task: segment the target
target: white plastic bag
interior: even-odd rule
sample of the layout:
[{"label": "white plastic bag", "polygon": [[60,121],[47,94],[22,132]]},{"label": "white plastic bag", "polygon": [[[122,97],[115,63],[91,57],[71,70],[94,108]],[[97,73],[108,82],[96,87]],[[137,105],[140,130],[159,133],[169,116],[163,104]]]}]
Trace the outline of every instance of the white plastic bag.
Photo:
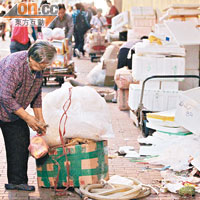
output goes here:
[{"label": "white plastic bag", "polygon": [[53,33],[52,29],[48,28],[42,28],[42,33],[44,41],[45,40],[52,40],[52,33]]},{"label": "white plastic bag", "polygon": [[[109,114],[107,105],[104,99],[92,88],[87,86],[86,87],[82,87],[73,87],[72,89],[71,104],[67,112],[67,119],[65,127],[66,131],[64,138],[76,138],[76,137],[96,140],[97,141],[113,137],[113,133],[111,121]],[[68,83],[64,83],[61,88],[54,91],[46,95],[43,101],[43,113],[45,121],[49,126],[46,135],[43,137],[49,146],[53,146],[61,144],[60,140],[59,131],[59,123],[64,111],[63,106],[69,98],[69,90],[72,86]],[[64,123],[64,119],[63,119],[60,127],[62,132],[63,132]]]},{"label": "white plastic bag", "polygon": [[65,38],[65,34],[64,29],[58,28],[54,28],[52,32],[52,35],[53,39],[57,40],[61,40]]},{"label": "white plastic bag", "polygon": [[130,71],[127,67],[122,67],[124,68],[118,69],[116,70],[114,79],[116,84],[117,84],[118,88],[123,89],[128,89],[130,84],[134,81],[133,80],[131,69]]},{"label": "white plastic bag", "polygon": [[87,78],[88,82],[92,85],[101,86],[105,85],[104,84],[106,74],[106,70],[104,69],[102,69],[102,63],[99,63],[88,73]]}]

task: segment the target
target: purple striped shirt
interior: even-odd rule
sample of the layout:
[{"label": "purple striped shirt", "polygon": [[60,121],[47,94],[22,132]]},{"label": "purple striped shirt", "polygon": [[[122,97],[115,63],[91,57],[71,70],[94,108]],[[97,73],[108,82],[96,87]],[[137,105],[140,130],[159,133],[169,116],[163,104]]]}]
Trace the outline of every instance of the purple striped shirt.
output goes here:
[{"label": "purple striped shirt", "polygon": [[16,121],[19,117],[12,112],[19,110],[17,109],[22,108],[26,109],[30,103],[32,108],[42,108],[42,101],[41,92],[43,76],[41,71],[34,74],[31,71],[28,64],[28,51],[21,51],[16,53],[11,54],[0,61],[0,120],[6,122]]}]

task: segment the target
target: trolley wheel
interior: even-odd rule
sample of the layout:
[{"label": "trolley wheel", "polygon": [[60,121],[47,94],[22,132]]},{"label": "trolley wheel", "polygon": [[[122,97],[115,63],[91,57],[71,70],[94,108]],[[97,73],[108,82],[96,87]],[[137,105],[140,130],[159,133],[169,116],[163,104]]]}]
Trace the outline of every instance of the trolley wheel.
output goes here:
[{"label": "trolley wheel", "polygon": [[64,77],[60,77],[58,81],[59,83],[59,87],[60,85],[61,87],[64,82]]},{"label": "trolley wheel", "polygon": [[43,85],[46,86],[47,84],[47,77],[43,77]]}]

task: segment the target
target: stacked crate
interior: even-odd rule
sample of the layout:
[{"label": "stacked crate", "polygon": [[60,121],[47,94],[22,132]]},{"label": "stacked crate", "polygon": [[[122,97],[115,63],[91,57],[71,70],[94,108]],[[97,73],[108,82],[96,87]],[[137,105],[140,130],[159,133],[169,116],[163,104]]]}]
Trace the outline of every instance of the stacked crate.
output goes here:
[{"label": "stacked crate", "polygon": [[[136,53],[133,57],[132,64],[132,74],[134,79],[140,81],[140,85],[131,84],[129,90],[129,107],[135,111],[138,107],[141,94],[141,90],[143,81],[147,78],[151,76],[158,75],[185,75],[185,49],[178,46],[172,45],[160,45],[153,43],[151,44],[148,40],[141,43],[136,44],[135,49]],[[162,111],[176,108],[177,103],[179,94],[179,82],[184,79],[154,79],[146,82],[145,87],[143,102],[145,108],[152,111]]]},{"label": "stacked crate", "polygon": [[131,11],[130,12],[130,25],[131,29],[128,30],[128,41],[138,40],[139,39],[143,36],[148,36],[156,22],[156,17],[153,8],[149,7],[132,7]]}]

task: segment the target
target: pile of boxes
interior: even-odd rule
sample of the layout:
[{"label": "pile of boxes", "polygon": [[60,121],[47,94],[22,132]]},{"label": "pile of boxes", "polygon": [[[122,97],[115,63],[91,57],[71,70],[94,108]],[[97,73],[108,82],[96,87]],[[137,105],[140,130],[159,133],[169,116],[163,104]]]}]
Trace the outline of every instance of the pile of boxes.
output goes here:
[{"label": "pile of boxes", "polygon": [[143,36],[148,36],[156,22],[156,16],[154,11],[153,8],[149,7],[132,7],[131,11],[130,12],[130,25],[131,29],[128,30],[128,41],[138,40],[139,39]]},{"label": "pile of boxes", "polygon": [[[185,50],[177,45],[168,45],[170,44],[163,45],[159,45],[154,43],[150,44],[149,40],[144,40],[143,42],[135,45],[135,54],[132,60],[132,74],[134,79],[140,81],[140,84],[131,84],[129,90],[129,102],[128,102],[130,109],[136,111],[139,105],[141,94],[141,90],[143,82],[148,77],[156,75],[185,75]],[[176,108],[177,103],[179,95],[179,82],[177,81],[182,81],[184,79],[153,79],[146,82],[145,87],[143,101],[144,107],[151,111],[161,111],[168,110]]]},{"label": "pile of boxes", "polygon": [[199,23],[199,19],[200,11],[199,9],[200,5],[198,4],[176,4],[172,5],[166,9],[165,8],[165,13],[162,17],[161,20],[168,19],[168,20],[179,21],[192,21],[198,24]]}]

